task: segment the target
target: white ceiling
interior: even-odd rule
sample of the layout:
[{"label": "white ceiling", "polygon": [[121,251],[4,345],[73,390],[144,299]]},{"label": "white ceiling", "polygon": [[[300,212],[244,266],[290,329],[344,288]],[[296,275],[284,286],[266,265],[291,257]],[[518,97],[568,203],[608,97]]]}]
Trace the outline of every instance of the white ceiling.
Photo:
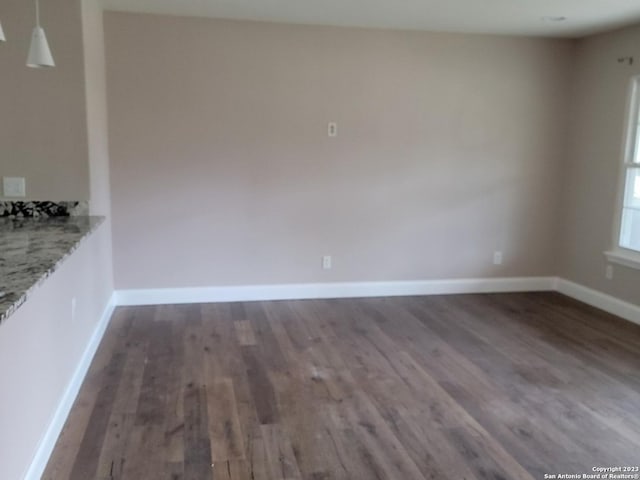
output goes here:
[{"label": "white ceiling", "polygon": [[[439,31],[570,37],[578,37],[634,23],[640,22],[640,0],[635,0],[102,0],[106,9],[110,10],[224,18],[310,24],[392,28]],[[567,16],[566,22],[553,22],[542,18],[548,16]]]}]

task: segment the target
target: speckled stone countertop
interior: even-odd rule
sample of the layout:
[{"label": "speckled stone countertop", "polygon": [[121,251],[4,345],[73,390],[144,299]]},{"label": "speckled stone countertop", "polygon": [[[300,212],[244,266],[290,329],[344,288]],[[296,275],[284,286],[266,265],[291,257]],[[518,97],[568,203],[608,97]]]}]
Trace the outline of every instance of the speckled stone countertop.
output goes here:
[{"label": "speckled stone countertop", "polygon": [[104,217],[84,216],[75,217],[29,218],[16,219],[0,218],[0,323],[17,310],[27,299],[30,293],[58,268],[63,261],[77,248],[81,241],[91,233],[104,221]]}]

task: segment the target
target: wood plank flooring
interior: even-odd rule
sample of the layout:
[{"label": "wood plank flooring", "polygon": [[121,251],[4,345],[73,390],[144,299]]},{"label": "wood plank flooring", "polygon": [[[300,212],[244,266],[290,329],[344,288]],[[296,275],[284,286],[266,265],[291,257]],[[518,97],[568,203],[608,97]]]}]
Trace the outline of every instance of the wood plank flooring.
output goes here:
[{"label": "wood plank flooring", "polygon": [[49,480],[208,480],[311,480],[542,479],[546,473],[590,474],[593,466],[640,466],[640,327],[554,293],[505,294],[266,302],[118,308],[42,478]]}]

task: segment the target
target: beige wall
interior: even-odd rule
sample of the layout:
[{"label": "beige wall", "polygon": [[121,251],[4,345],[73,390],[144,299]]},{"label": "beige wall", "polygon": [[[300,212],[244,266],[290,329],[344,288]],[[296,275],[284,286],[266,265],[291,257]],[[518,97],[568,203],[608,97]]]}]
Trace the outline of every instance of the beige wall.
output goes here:
[{"label": "beige wall", "polygon": [[97,0],[82,0],[81,9],[83,40],[83,51],[85,74],[86,118],[88,133],[88,156],[90,199],[90,214],[105,216],[104,234],[99,237],[101,257],[94,261],[100,262],[100,270],[95,273],[100,276],[105,294],[110,294],[114,291],[111,203],[108,138],[107,98],[105,60],[105,46],[103,12]]},{"label": "beige wall", "polygon": [[53,2],[41,1],[41,17],[57,66],[53,69],[32,69],[25,66],[31,33],[35,23],[34,2],[19,0],[3,0],[0,10],[1,19],[7,39],[6,43],[0,44],[0,63],[2,70],[0,83],[0,176],[24,176],[27,183],[27,198],[43,200],[88,200],[89,191],[82,41],[80,14],[80,0],[69,0]]},{"label": "beige wall", "polygon": [[[564,158],[567,100],[572,42],[552,40],[285,25],[107,12],[106,27],[116,288],[135,288],[367,280],[385,280],[554,274],[560,165]],[[335,268],[324,272],[319,261],[324,254],[332,254]],[[493,250],[504,250],[505,263],[501,268],[492,265]],[[338,121],[339,137],[327,138],[328,121]]]},{"label": "beige wall", "polygon": [[111,199],[109,161],[107,100],[105,58],[105,44],[103,23],[103,11],[96,0],[82,0],[82,23],[85,78],[86,112],[86,120],[88,132],[88,157],[90,196],[90,214],[95,215],[101,215],[106,217],[104,229],[108,232],[104,237],[104,268],[102,272],[110,292],[113,291],[113,276]]},{"label": "beige wall", "polygon": [[[576,45],[575,69],[572,83],[574,91],[570,121],[571,128],[569,153],[566,164],[564,197],[562,203],[564,209],[563,222],[563,241],[561,251],[561,276],[573,281],[640,305],[640,271],[616,265],[613,281],[605,280],[606,260],[602,253],[612,247],[614,215],[619,176],[622,162],[623,132],[626,118],[627,99],[631,76],[640,74],[640,26],[586,38]],[[636,60],[632,66],[617,62],[618,58],[634,55]]]},{"label": "beige wall", "polygon": [[111,205],[108,138],[107,103],[103,17],[102,9],[96,0],[82,0],[82,20],[84,55],[86,107],[86,120],[88,131],[89,177],[91,204],[91,214],[107,216],[110,222]]},{"label": "beige wall", "polygon": [[[0,451],[9,452],[0,463],[0,479],[21,479],[29,467],[67,389],[104,312],[113,291],[110,218],[106,222],[40,287],[33,292],[26,304],[0,325],[0,379],[4,388],[0,403],[2,426],[0,433]],[[33,156],[29,164],[20,164],[7,174],[27,176],[28,188],[38,188],[35,198],[52,199],[70,199],[87,198],[90,184],[92,213],[109,216],[110,212],[110,196],[107,140],[106,91],[104,72],[104,42],[101,11],[93,0],[80,2],[56,3],[67,19],[59,18],[50,39],[58,65],[55,70],[35,71],[25,69],[23,54],[10,56],[12,62],[20,60],[18,65],[6,69],[0,77],[2,84],[19,85],[22,80],[40,84],[31,103],[19,98],[14,100],[28,109],[17,110],[10,116],[13,123],[1,124],[0,134],[10,136],[5,128],[13,128],[21,134],[20,143],[14,138],[7,144],[4,135],[0,144],[3,148],[0,175],[6,174],[8,152],[18,153],[32,147],[34,152],[55,137],[39,138],[39,125],[52,125],[57,143],[47,158]],[[10,26],[12,18],[3,8],[2,19],[10,44],[16,29]],[[59,100],[72,109],[67,115],[54,112]],[[71,314],[71,298],[77,299],[75,320]],[[9,102],[11,96],[6,88],[0,102]],[[50,18],[48,8],[43,11],[43,19]],[[45,467],[36,461],[35,466]]]}]

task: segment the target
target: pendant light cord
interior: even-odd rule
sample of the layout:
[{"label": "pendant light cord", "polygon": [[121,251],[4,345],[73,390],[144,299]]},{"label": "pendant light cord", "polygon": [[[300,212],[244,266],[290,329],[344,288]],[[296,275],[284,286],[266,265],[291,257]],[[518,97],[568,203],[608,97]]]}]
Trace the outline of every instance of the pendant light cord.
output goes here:
[{"label": "pendant light cord", "polygon": [[39,6],[39,1],[37,0],[35,0],[36,16],[36,21],[37,27],[40,27],[40,23]]}]

